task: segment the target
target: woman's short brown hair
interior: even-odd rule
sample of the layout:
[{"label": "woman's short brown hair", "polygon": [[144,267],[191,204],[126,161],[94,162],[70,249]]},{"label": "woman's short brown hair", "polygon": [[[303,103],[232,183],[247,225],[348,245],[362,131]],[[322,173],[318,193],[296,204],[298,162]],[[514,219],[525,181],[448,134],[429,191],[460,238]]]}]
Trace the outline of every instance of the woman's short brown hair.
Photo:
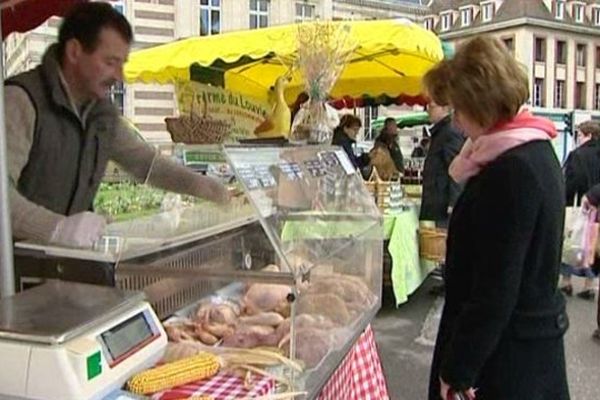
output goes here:
[{"label": "woman's short brown hair", "polygon": [[600,138],[600,122],[596,121],[589,120],[582,123],[577,126],[577,129],[581,132],[586,136],[591,136],[595,140]]},{"label": "woman's short brown hair", "polygon": [[462,44],[457,50],[453,59],[444,61],[427,73],[423,80],[427,92],[437,104],[442,105],[450,104],[456,111],[465,115],[483,127],[489,128],[499,122],[512,119],[518,112],[520,108],[529,99],[529,86],[527,74],[524,68],[514,58],[501,40],[489,36],[478,36]]},{"label": "woman's short brown hair", "polygon": [[451,70],[450,60],[444,60],[439,63],[426,74],[423,79],[423,84],[425,88],[426,96],[428,101],[433,100],[437,105],[444,106],[449,106],[448,95],[448,81]]},{"label": "woman's short brown hair", "polygon": [[352,114],[344,114],[340,119],[339,127],[343,128],[346,127],[359,127],[359,129],[362,125],[361,119]]}]

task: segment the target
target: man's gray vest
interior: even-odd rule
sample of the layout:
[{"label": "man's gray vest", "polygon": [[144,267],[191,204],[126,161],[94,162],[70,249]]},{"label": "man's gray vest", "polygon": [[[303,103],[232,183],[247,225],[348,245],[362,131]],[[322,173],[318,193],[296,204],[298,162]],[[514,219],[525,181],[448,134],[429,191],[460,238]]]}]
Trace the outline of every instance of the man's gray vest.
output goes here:
[{"label": "man's gray vest", "polygon": [[35,131],[28,161],[21,174],[17,186],[18,191],[29,200],[50,210],[63,215],[70,215],[91,209],[95,195],[105,171],[110,154],[110,149],[118,119],[116,109],[107,100],[97,101],[83,122],[75,113],[62,86],[58,71],[59,66],[56,57],[56,46],[52,46],[45,54],[41,65],[34,69],[18,75],[7,80],[5,85],[17,85],[25,90],[32,102],[36,112]]}]

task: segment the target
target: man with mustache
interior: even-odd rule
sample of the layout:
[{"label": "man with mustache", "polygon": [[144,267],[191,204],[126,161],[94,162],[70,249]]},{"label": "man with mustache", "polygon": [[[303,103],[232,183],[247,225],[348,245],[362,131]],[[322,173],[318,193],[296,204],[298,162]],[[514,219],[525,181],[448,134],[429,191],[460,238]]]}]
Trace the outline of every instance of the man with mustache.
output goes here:
[{"label": "man with mustache", "polygon": [[117,110],[106,97],[112,85],[123,80],[123,66],[127,59],[133,37],[131,27],[125,17],[106,3],[88,2],[75,6],[63,21],[59,31],[58,43],[50,45],[38,67],[6,80],[6,114],[9,178],[9,194],[13,235],[16,240],[29,240],[66,247],[89,248],[103,234],[105,219],[92,211],[93,201],[109,160],[113,160],[138,180],[167,190],[204,198],[219,203],[227,202],[229,197],[226,188],[218,181],[197,174],[158,154],[157,150],[136,137],[121,119]]}]

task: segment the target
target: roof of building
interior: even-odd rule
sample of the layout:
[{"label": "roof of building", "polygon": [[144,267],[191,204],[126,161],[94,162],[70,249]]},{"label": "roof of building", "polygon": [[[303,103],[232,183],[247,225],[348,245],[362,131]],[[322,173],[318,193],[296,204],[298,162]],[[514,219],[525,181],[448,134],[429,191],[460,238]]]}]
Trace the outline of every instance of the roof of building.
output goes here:
[{"label": "roof of building", "polygon": [[[471,23],[467,27],[462,27],[461,18],[455,18],[451,27],[448,31],[459,31],[465,29],[469,29],[483,25],[514,20],[520,18],[526,18],[550,21],[558,21],[569,24],[574,24],[581,25],[581,23],[576,23],[570,12],[565,10],[563,19],[557,20],[554,15],[552,9],[549,9],[543,0],[502,0],[491,21],[483,23],[481,12],[474,13]],[[431,14],[439,15],[445,11],[457,11],[462,7],[468,5],[479,5],[483,0],[430,0],[428,6]],[[588,4],[600,4],[597,0],[581,0]],[[585,14],[583,23],[589,26],[590,22],[588,16]],[[434,28],[439,32],[441,27],[441,19]]]}]

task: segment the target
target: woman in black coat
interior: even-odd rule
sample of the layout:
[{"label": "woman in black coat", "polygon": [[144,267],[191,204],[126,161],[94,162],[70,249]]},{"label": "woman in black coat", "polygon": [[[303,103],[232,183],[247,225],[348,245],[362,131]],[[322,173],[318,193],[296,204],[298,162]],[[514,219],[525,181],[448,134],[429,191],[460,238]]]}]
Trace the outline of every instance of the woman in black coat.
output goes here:
[{"label": "woman in black coat", "polygon": [[569,400],[564,353],[563,336],[568,326],[564,299],[557,289],[564,216],[564,185],[561,170],[550,140],[556,133],[553,123],[520,110],[528,97],[528,78],[501,41],[482,35],[467,42],[457,50],[454,58],[443,62],[427,74],[424,81],[426,89],[435,102],[452,106],[457,127],[468,136],[467,142],[450,167],[450,175],[465,187],[454,208],[449,225],[445,274],[446,299],[432,363],[429,400],[446,399],[450,391],[460,391],[483,400]]},{"label": "woman in black coat", "polygon": [[357,156],[354,152],[354,147],[356,143],[356,137],[361,127],[361,119],[351,114],[346,114],[341,117],[339,125],[334,130],[332,141],[332,145],[341,146],[346,153],[355,168],[361,170],[367,166],[369,162],[368,154],[362,154],[361,156]]}]

